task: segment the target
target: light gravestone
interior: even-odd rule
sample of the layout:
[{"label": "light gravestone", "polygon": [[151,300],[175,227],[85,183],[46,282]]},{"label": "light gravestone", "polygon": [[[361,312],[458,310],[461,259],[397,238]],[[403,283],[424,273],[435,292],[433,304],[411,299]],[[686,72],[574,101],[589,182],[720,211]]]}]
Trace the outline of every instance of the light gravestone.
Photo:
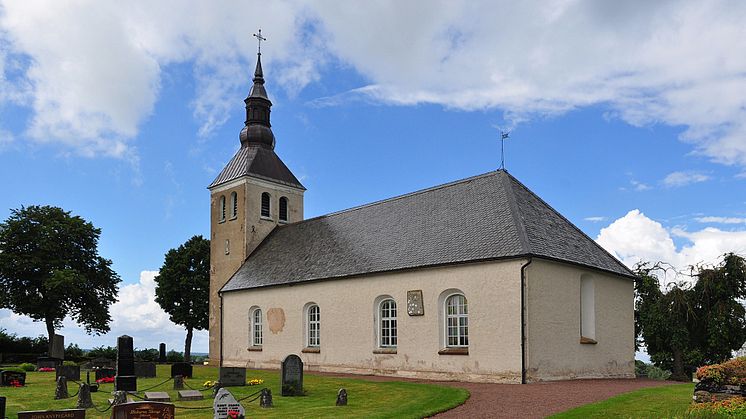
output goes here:
[{"label": "light gravestone", "polygon": [[213,405],[214,419],[224,419],[228,418],[228,411],[238,411],[241,417],[245,415],[244,408],[237,401],[233,395],[225,388],[221,388],[215,397]]},{"label": "light gravestone", "polygon": [[115,391],[129,391],[133,392],[137,391],[136,376],[135,377],[134,356],[133,340],[131,336],[123,335],[118,338],[117,349],[117,370],[115,378]]},{"label": "light gravestone", "polygon": [[289,355],[283,360],[281,368],[281,396],[303,396],[303,363],[300,357],[294,354]]},{"label": "light gravestone", "polygon": [[240,367],[219,367],[219,381],[223,387],[240,386],[246,386],[246,368]]},{"label": "light gravestone", "polygon": [[179,390],[178,393],[178,400],[188,401],[203,400],[204,396],[200,391],[196,390]]},{"label": "light gravestone", "polygon": [[171,400],[169,394],[166,392],[145,392],[145,396],[144,398],[149,401],[164,402],[170,402]]}]

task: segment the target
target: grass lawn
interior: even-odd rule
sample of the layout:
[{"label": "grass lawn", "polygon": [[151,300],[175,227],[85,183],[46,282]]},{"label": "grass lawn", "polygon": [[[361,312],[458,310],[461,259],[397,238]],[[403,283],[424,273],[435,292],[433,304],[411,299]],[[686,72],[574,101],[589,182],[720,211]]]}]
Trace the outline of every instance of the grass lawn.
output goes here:
[{"label": "grass lawn", "polygon": [[674,385],[643,389],[619,395],[606,400],[586,405],[552,416],[552,418],[679,418],[707,417],[712,418],[719,417],[710,415],[706,416],[688,414],[687,410],[692,402],[694,384],[676,384]]},{"label": "grass lawn", "polygon": [[[304,386],[308,395],[301,397],[280,397],[280,373],[276,371],[254,371],[248,370],[247,379],[259,378],[264,380],[264,384],[257,386],[234,387],[228,388],[238,400],[267,386],[272,392],[274,409],[260,409],[256,400],[250,404],[242,403],[246,411],[246,416],[277,417],[346,417],[350,418],[423,417],[460,405],[469,397],[468,391],[463,389],[427,384],[404,382],[373,382],[362,379],[335,378],[304,374]],[[55,387],[55,373],[31,372],[27,374],[26,388],[0,387],[0,396],[7,397],[7,417],[14,418],[18,411],[74,408],[78,397],[54,401]],[[178,418],[199,418],[212,417],[212,405],[211,392],[205,392],[206,400],[186,402],[177,400],[177,391],[172,390],[172,381],[150,391],[167,391],[176,406],[198,407],[203,406],[211,408],[202,410],[175,409]],[[216,380],[218,375],[217,367],[194,366],[194,378],[185,380],[188,385],[199,390],[206,380]],[[162,382],[170,376],[170,365],[158,365],[156,378],[138,378],[138,389],[142,390]],[[114,384],[102,384],[99,391],[91,394],[94,404],[100,408],[106,407]],[[337,390],[343,387],[348,391],[348,407],[335,407]],[[87,409],[86,418],[110,418],[111,411],[100,413],[93,409]],[[69,381],[68,386],[70,394],[77,393],[78,385]],[[86,374],[82,370],[81,379]]]}]

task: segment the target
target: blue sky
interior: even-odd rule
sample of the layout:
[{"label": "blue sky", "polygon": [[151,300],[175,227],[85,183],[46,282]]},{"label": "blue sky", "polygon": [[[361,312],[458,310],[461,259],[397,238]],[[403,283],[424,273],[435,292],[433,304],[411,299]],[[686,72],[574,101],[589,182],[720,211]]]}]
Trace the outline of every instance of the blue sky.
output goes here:
[{"label": "blue sky", "polygon": [[[172,325],[152,300],[152,277],[163,262],[164,253],[196,234],[209,236],[209,184],[236,150],[257,49],[251,33],[260,26],[269,40],[263,46],[263,60],[278,154],[307,188],[304,216],[312,217],[497,169],[500,163],[499,128],[513,130],[505,145],[507,170],[628,265],[640,260],[666,260],[678,266],[715,262],[724,251],[746,252],[746,60],[736,53],[746,41],[745,8],[741,4],[663,2],[633,10],[611,2],[419,3],[398,7],[394,1],[340,6],[300,1],[265,4],[263,14],[251,13],[252,3],[217,3],[214,7],[139,3],[125,9],[113,2],[44,5],[33,2],[0,2],[0,169],[5,191],[0,197],[0,219],[22,205],[58,205],[102,228],[99,252],[111,260],[124,281],[111,334],[93,339],[67,321],[62,334],[84,347],[115,344],[115,335],[127,332],[137,337],[136,347],[155,347],[160,340],[180,349],[184,330]],[[42,334],[42,325],[0,309],[0,327],[24,335]],[[195,337],[194,351],[207,351],[206,332]]]}]

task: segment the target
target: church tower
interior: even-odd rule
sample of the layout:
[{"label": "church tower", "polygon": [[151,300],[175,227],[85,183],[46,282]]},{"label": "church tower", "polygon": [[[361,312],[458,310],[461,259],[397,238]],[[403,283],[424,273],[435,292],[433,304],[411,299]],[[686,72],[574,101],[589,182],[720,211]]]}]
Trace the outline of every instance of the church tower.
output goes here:
[{"label": "church tower", "polygon": [[251,90],[245,100],[246,116],[245,125],[239,134],[240,148],[219,175],[208,187],[211,199],[210,212],[211,226],[209,334],[209,356],[212,364],[217,364],[221,358],[221,301],[219,291],[243,263],[248,256],[276,226],[303,220],[303,196],[305,188],[274,152],[275,139],[270,122],[271,103],[265,91],[261,55],[259,51]]}]

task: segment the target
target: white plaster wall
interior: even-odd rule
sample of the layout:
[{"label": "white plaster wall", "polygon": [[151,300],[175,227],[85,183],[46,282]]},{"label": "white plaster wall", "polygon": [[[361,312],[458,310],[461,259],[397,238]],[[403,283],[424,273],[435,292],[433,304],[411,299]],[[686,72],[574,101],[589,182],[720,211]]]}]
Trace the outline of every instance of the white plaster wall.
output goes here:
[{"label": "white plaster wall", "polygon": [[[632,279],[573,266],[535,258],[526,270],[527,274],[527,374],[529,381],[580,378],[624,377],[634,378],[634,292]],[[582,275],[590,275],[594,280],[595,304],[595,339],[598,344],[580,344],[580,321],[581,317],[580,294]]]},{"label": "white plaster wall", "polygon": [[[521,369],[520,326],[520,268],[524,260],[478,263],[365,276],[356,278],[312,282],[302,284],[223,293],[224,315],[224,365],[257,368],[278,368],[282,359],[290,353],[299,354],[309,370],[404,376],[426,378],[497,382],[520,382]],[[440,355],[442,327],[438,304],[439,294],[449,289],[460,289],[469,300],[469,355]],[[391,295],[398,304],[398,348],[396,354],[376,354],[374,301],[381,295]],[[301,353],[304,346],[303,307],[310,302],[318,303],[321,313],[321,353]],[[264,312],[264,340],[261,352],[249,351],[249,308],[258,305]],[[422,290],[425,316],[408,316],[406,310],[407,290]],[[269,329],[266,314],[270,308],[282,308],[286,319],[283,331],[272,334]]]}]

